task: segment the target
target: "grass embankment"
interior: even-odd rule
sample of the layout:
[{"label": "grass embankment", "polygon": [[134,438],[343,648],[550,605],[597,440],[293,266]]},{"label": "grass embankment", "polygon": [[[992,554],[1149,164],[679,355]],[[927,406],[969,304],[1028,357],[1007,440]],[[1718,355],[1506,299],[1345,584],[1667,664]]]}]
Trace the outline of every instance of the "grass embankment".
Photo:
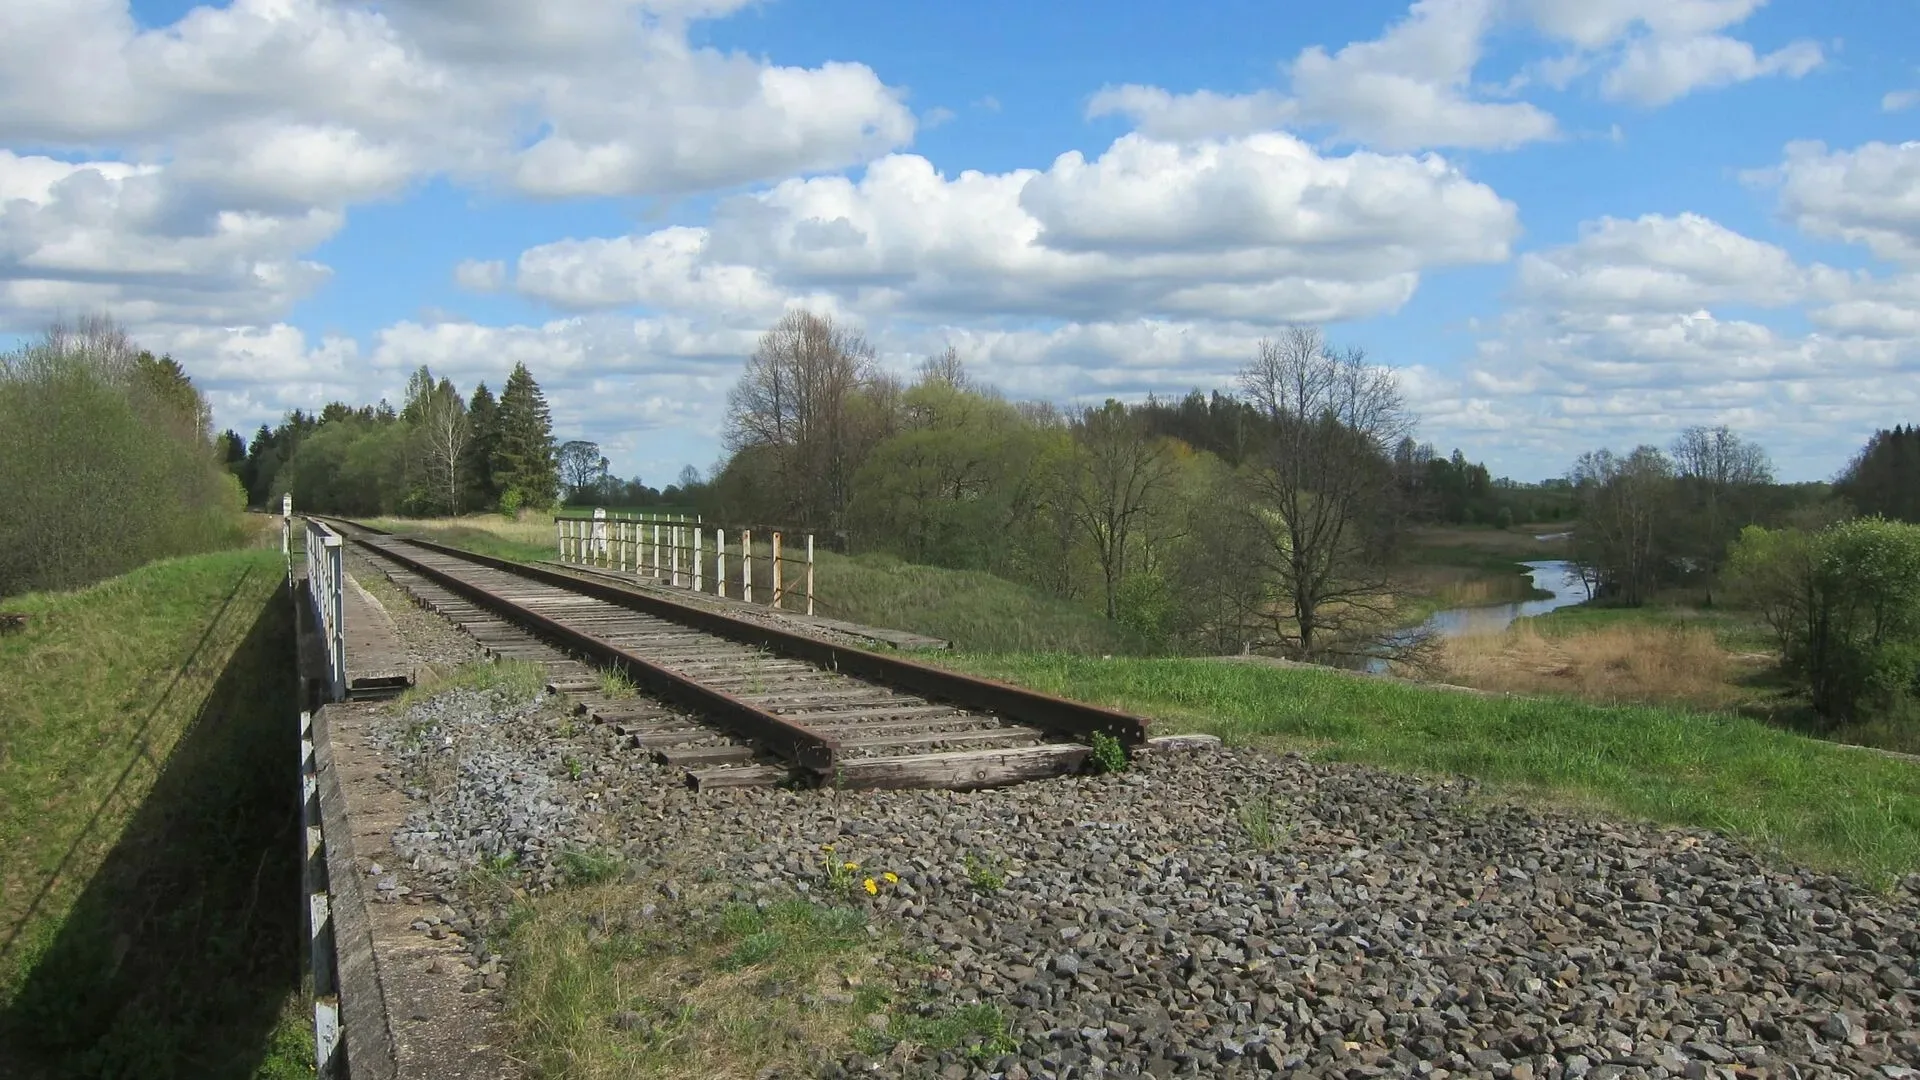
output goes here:
[{"label": "grass embankment", "polygon": [[[815,613],[860,624],[915,632],[953,641],[956,648],[977,651],[1041,650],[1098,654],[1138,654],[1148,650],[1137,638],[1089,607],[1061,600],[985,572],[954,570],[904,562],[892,556],[876,554],[849,557],[816,550]],[[554,558],[553,524],[547,517],[514,522],[493,514],[447,519],[374,519],[365,523],[397,533],[411,533],[484,554],[529,562]],[[771,573],[764,545],[755,545],[755,598],[763,601],[771,596]],[[730,581],[738,581],[738,559],[729,558]],[[787,567],[790,587],[799,588],[793,567]]]},{"label": "grass embankment", "polygon": [[1644,706],[1604,706],[1552,699],[1471,695],[1340,673],[1223,660],[1135,659],[975,654],[943,659],[962,670],[1161,720],[1165,729],[1211,732],[1232,741],[1314,750],[1326,756],[1422,773],[1471,775],[1506,794],[1669,823],[1710,827],[1792,858],[1874,879],[1920,871],[1920,767],[1782,731],[1743,716]]},{"label": "grass embankment", "polygon": [[76,592],[14,596],[4,607],[28,615],[26,629],[0,637],[0,1059],[8,1076],[281,1077],[311,1075],[310,1027],[299,998],[298,839],[293,767],[298,709],[291,621],[279,551],[255,549],[165,560]]}]

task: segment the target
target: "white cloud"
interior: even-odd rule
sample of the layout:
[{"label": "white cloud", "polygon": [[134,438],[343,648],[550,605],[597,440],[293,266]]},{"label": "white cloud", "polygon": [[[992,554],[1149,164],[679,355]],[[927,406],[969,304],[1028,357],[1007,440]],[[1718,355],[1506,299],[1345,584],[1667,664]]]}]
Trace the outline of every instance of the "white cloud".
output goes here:
[{"label": "white cloud", "polygon": [[1803,300],[1819,270],[1802,270],[1783,249],[1738,234],[1698,214],[1647,215],[1635,220],[1604,218],[1583,225],[1578,243],[1544,252],[1523,255],[1516,274],[1517,296],[1525,302],[1573,310],[1607,312],[1689,311],[1714,303],[1738,303],[1777,307]]},{"label": "white cloud", "polygon": [[827,293],[857,312],[923,317],[1026,315],[1103,322],[1144,317],[1238,319],[1270,324],[1293,320],[1338,321],[1393,310],[1410,296],[1422,270],[1439,265],[1501,261],[1518,230],[1514,206],[1435,157],[1322,156],[1291,136],[1272,134],[1183,145],[1126,135],[1094,161],[1066,153],[1047,170],[943,177],[922,157],[896,154],[872,164],[858,183],[838,176],[794,181],[720,204],[709,229],[672,227],[643,236],[546,244],[523,254],[517,276],[522,290],[561,306],[670,305],[772,311],[798,295]]},{"label": "white cloud", "polygon": [[1527,103],[1477,101],[1471,95],[1471,76],[1482,55],[1483,39],[1497,16],[1494,0],[1417,0],[1407,17],[1389,27],[1380,39],[1350,44],[1331,55],[1319,45],[1306,48],[1287,66],[1292,96],[1269,90],[1237,95],[1205,91],[1176,95],[1155,87],[1128,85],[1103,89],[1089,103],[1090,116],[1125,115],[1145,134],[1169,138],[1243,134],[1290,125],[1329,127],[1342,140],[1389,151],[1448,146],[1508,148],[1555,135],[1554,118]]},{"label": "white cloud", "polygon": [[338,231],[344,219],[338,211],[314,208],[282,212],[222,209],[178,185],[170,170],[115,162],[70,163],[0,150],[0,325],[25,330],[56,314],[103,309],[127,323],[188,322],[227,325],[266,320],[322,283],[329,271],[300,256]]},{"label": "white cloud", "polygon": [[470,291],[483,293],[497,291],[505,285],[506,277],[505,263],[501,260],[464,260],[455,266],[454,275],[456,283],[462,288]]},{"label": "white cloud", "polygon": [[1887,92],[1881,99],[1881,109],[1888,113],[1903,111],[1920,103],[1920,90],[1911,89]]},{"label": "white cloud", "polygon": [[1788,145],[1783,163],[1776,168],[1748,174],[1751,181],[1778,184],[1780,209],[1802,230],[1810,234],[1862,244],[1884,259],[1920,264],[1920,141],[1897,144],[1869,142],[1854,150],[1830,150],[1821,142],[1798,142]]},{"label": "white cloud", "polygon": [[0,327],[22,330],[61,312],[101,308],[132,324],[198,321],[221,325],[276,320],[327,277],[326,268],[300,257],[338,231],[349,206],[400,195],[429,175],[512,186],[541,196],[668,194],[727,187],[858,163],[912,139],[914,120],[897,93],[861,64],[796,68],[688,44],[686,20],[728,13],[745,0],[565,0],[533,5],[490,0],[452,6],[432,0],[247,0],[194,8],[169,27],[141,30],[123,0],[18,0],[0,7],[0,144],[66,149],[89,164],[0,152],[0,191],[19,189],[18,202],[0,206]]},{"label": "white cloud", "polygon": [[[1703,216],[1684,215],[1589,221],[1575,243],[1523,256],[1516,269],[1514,303],[1455,384],[1459,408],[1505,417],[1511,422],[1498,439],[1515,467],[1531,473],[1524,455],[1551,452],[1561,464],[1585,447],[1667,441],[1685,425],[1727,423],[1758,439],[1788,464],[1843,461],[1868,430],[1894,422],[1920,403],[1920,274],[1883,278],[1797,263],[1781,248],[1734,232]],[[1727,313],[1733,307],[1803,311],[1815,329],[1804,333]],[[1443,419],[1446,432],[1471,430]]]},{"label": "white cloud", "polygon": [[1605,97],[1646,106],[1661,106],[1696,90],[1718,88],[1774,74],[1800,78],[1824,62],[1823,52],[1816,43],[1801,39],[1762,57],[1750,43],[1717,33],[1749,19],[1767,0],[1519,0],[1519,11],[1543,33],[1573,45],[1577,52],[1559,61],[1571,70],[1586,70],[1605,60],[1608,67],[1600,83]]},{"label": "white cloud", "polygon": [[408,177],[433,172],[497,176],[542,195],[674,193],[855,164],[911,140],[915,122],[898,95],[862,64],[834,63],[803,70],[689,45],[685,18],[726,13],[739,3],[637,4],[616,0],[448,5],[420,0],[377,5],[323,0],[235,0],[229,7],[196,7],[170,28],[138,30],[121,0],[22,0],[0,15],[0,141],[73,146],[166,146],[170,158],[212,178],[225,174],[262,197],[340,203],[394,190]]},{"label": "white cloud", "polygon": [[1679,39],[1639,39],[1628,46],[1623,58],[1602,80],[1602,91],[1606,96],[1647,106],[1663,105],[1698,89],[1715,88],[1779,73],[1798,79],[1817,67],[1823,59],[1820,47],[1810,42],[1795,42],[1765,56],[1758,56],[1750,43],[1719,35],[1703,35]]}]

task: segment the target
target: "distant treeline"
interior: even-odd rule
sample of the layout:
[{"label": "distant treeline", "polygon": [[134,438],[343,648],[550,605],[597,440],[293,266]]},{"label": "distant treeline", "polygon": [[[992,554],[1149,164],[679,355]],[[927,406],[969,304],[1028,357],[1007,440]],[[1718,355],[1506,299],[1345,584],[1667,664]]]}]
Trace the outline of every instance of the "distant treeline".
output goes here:
[{"label": "distant treeline", "polygon": [[174,360],[137,348],[111,320],[93,317],[73,326],[55,326],[39,341],[0,359],[0,596],[83,585],[129,570],[153,559],[231,546],[243,536],[241,486],[220,466],[205,399]]},{"label": "distant treeline", "polygon": [[253,505],[270,508],[290,493],[297,508],[356,515],[436,515],[488,510],[552,507],[558,495],[559,484],[549,405],[525,364],[516,364],[497,399],[483,381],[464,399],[451,382],[421,366],[410,379],[402,407],[397,411],[386,402],[358,408],[334,401],[314,415],[296,409],[272,429],[263,424],[248,443],[231,430],[222,436],[223,456]]}]

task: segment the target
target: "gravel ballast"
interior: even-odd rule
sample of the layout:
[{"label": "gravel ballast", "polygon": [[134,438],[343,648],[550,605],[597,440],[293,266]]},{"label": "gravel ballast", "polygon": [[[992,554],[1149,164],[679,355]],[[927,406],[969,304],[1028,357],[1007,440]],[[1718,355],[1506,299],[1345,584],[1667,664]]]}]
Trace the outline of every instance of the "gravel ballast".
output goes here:
[{"label": "gravel ballast", "polygon": [[[381,743],[414,807],[394,840],[414,889],[457,898],[467,869],[511,854],[532,893],[559,886],[564,848],[617,849],[666,906],[702,873],[744,897],[823,892],[821,845],[899,883],[855,900],[934,963],[922,990],[934,1012],[977,1001],[999,1006],[1015,1050],[990,1054],[913,1050],[827,1062],[826,1074],[964,1077],[1253,1076],[1709,1077],[1839,1075],[1920,1078],[1914,882],[1880,895],[1837,877],[1782,869],[1709,832],[1612,823],[1486,801],[1468,781],[1441,782],[1242,749],[1144,758],[1123,774],[1062,779],[976,793],[735,790],[695,793],[609,732],[565,715],[558,701],[511,704],[496,692],[459,689],[395,713]],[[456,930],[481,930],[501,913],[454,904]]]}]

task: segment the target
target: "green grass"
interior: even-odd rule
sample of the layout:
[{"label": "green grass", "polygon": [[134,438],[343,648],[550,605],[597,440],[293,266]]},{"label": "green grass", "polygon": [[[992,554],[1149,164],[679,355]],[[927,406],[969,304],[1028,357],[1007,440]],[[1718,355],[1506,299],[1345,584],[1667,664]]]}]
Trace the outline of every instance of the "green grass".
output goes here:
[{"label": "green grass", "polygon": [[863,909],[788,898],[759,906],[740,902],[701,907],[706,911],[638,916],[642,900],[660,898],[651,883],[628,885],[600,884],[564,889],[519,906],[511,932],[494,945],[515,961],[508,1013],[516,1033],[516,1053],[540,1075],[585,1080],[637,1077],[752,1077],[771,1067],[798,1076],[816,1051],[836,1052],[852,1045],[857,1022],[893,997],[875,963],[890,945],[870,934]]},{"label": "green grass", "polygon": [[860,624],[912,631],[953,641],[956,650],[986,652],[1016,652],[1038,650],[1090,654],[1143,654],[1149,646],[1089,606],[1054,598],[1011,581],[980,571],[961,571],[905,562],[889,555],[872,554],[847,557],[821,552],[816,555],[818,613]]},{"label": "green grass", "polygon": [[499,691],[510,704],[523,704],[532,700],[545,690],[548,681],[544,666],[532,661],[504,658],[497,660],[468,662],[443,675],[427,674],[386,706],[393,711],[402,713],[418,702],[455,690]]},{"label": "green grass", "polygon": [[15,597],[6,606],[31,616],[27,629],[0,638],[0,1038],[14,1076],[287,1077],[311,1075],[308,1018],[298,999],[297,826],[293,797],[298,708],[290,601],[280,587],[284,571],[279,552],[253,549],[161,561],[80,591]]},{"label": "green grass", "polygon": [[1783,731],[1746,717],[1651,707],[1589,705],[1564,700],[1466,695],[1338,673],[1209,660],[972,654],[942,659],[958,669],[1153,718],[1163,729],[1211,732],[1231,741],[1311,748],[1323,755],[1421,773],[1471,775],[1508,794],[1655,821],[1709,827],[1748,841],[1754,848],[1878,881],[1920,870],[1920,767]]},{"label": "green grass", "polygon": [[1710,629],[1723,648],[1743,652],[1772,651],[1778,646],[1772,632],[1754,613],[1725,608],[1703,609],[1680,605],[1652,604],[1640,607],[1608,607],[1583,604],[1559,609],[1529,620],[1535,628],[1547,636],[1569,636],[1623,625],[1663,627],[1696,626]]}]

